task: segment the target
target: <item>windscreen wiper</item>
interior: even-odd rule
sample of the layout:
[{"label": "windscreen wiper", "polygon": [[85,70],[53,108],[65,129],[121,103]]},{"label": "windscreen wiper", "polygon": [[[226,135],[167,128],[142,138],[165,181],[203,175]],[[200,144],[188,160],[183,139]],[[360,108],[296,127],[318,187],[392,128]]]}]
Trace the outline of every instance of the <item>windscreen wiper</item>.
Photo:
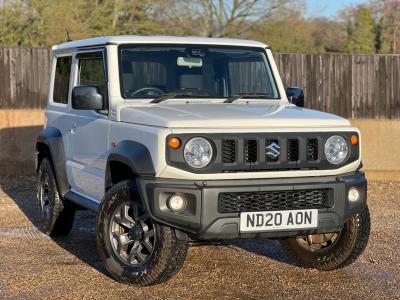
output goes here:
[{"label": "windscreen wiper", "polygon": [[170,99],[174,98],[178,96],[183,97],[203,97],[208,96],[208,93],[203,93],[199,92],[193,93],[195,92],[185,92],[181,93],[169,93],[163,94],[149,102],[152,103],[159,103],[164,101]]},{"label": "windscreen wiper", "polygon": [[229,97],[222,103],[231,103],[237,100],[244,98],[250,98],[269,99],[275,99],[274,95],[269,94],[255,93],[239,93],[239,94]]}]

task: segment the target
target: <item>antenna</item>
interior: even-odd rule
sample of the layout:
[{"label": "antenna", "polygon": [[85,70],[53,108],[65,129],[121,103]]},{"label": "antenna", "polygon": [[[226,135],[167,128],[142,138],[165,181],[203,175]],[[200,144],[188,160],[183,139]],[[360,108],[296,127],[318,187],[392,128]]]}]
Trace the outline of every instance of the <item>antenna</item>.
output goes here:
[{"label": "antenna", "polygon": [[70,35],[68,29],[69,28],[66,28],[67,38],[67,42],[71,42],[72,40],[70,37]]}]

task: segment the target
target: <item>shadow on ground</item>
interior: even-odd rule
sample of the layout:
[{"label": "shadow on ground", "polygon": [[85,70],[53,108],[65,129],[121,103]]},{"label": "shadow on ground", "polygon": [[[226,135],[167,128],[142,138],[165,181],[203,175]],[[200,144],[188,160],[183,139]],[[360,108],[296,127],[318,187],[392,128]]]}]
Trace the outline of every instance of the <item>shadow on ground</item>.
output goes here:
[{"label": "shadow on ground", "polygon": [[[52,240],[62,248],[69,252],[82,261],[106,275],[105,269],[102,264],[97,253],[95,231],[95,222],[96,216],[93,212],[85,210],[77,210],[75,218],[74,225],[70,234],[64,237],[52,237]],[[36,178],[25,176],[23,177],[14,177],[14,180],[9,180],[5,177],[0,179],[0,185],[3,191],[16,203],[19,208],[32,223],[38,231],[40,230],[39,221],[40,221],[36,205],[36,196],[35,192]],[[8,182],[13,182],[13,185],[7,185]]]},{"label": "shadow on ground", "polygon": [[[106,274],[105,269],[97,253],[96,245],[95,226],[96,217],[95,213],[85,210],[81,210],[76,213],[73,229],[70,234],[64,237],[54,237],[51,239],[62,248],[69,252],[82,261],[88,264],[100,272]],[[4,192],[17,204],[19,208],[38,230],[40,230],[38,213],[36,207],[36,196],[35,191],[36,177],[17,177],[17,180],[7,180],[7,178],[0,178],[0,184]],[[227,240],[229,241],[216,242],[211,244],[223,247],[227,247],[236,250],[242,249],[260,256],[264,256],[283,263],[291,264],[281,249],[278,241],[270,240]],[[205,243],[193,243],[192,247],[199,247],[205,245]],[[7,182],[13,182],[15,185],[7,185]]]}]

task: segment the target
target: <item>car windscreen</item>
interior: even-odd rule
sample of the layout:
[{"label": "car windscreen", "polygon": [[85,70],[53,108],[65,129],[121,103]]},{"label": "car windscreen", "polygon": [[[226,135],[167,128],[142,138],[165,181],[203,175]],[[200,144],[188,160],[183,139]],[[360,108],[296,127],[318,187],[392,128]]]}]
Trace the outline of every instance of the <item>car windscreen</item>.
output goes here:
[{"label": "car windscreen", "polygon": [[260,48],[218,46],[212,47],[192,45],[188,46],[175,45],[169,46],[155,46],[121,45],[119,49],[119,65],[122,96],[127,99],[152,98],[171,93],[181,94],[185,96],[215,98],[223,98],[241,95],[257,95],[269,99],[278,99],[279,95],[270,65],[264,49]]}]

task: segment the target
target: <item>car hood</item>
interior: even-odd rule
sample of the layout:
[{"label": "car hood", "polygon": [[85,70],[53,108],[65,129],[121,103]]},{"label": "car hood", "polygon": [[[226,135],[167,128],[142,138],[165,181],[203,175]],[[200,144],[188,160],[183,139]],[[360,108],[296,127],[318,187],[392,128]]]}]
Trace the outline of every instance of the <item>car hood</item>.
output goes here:
[{"label": "car hood", "polygon": [[325,113],[308,109],[300,108],[290,104],[271,103],[184,103],[160,103],[156,104],[145,104],[125,105],[118,108],[118,117],[119,121],[124,122],[154,126],[169,128],[254,128],[277,127],[328,127],[349,126],[350,124],[347,120],[335,115]]}]

